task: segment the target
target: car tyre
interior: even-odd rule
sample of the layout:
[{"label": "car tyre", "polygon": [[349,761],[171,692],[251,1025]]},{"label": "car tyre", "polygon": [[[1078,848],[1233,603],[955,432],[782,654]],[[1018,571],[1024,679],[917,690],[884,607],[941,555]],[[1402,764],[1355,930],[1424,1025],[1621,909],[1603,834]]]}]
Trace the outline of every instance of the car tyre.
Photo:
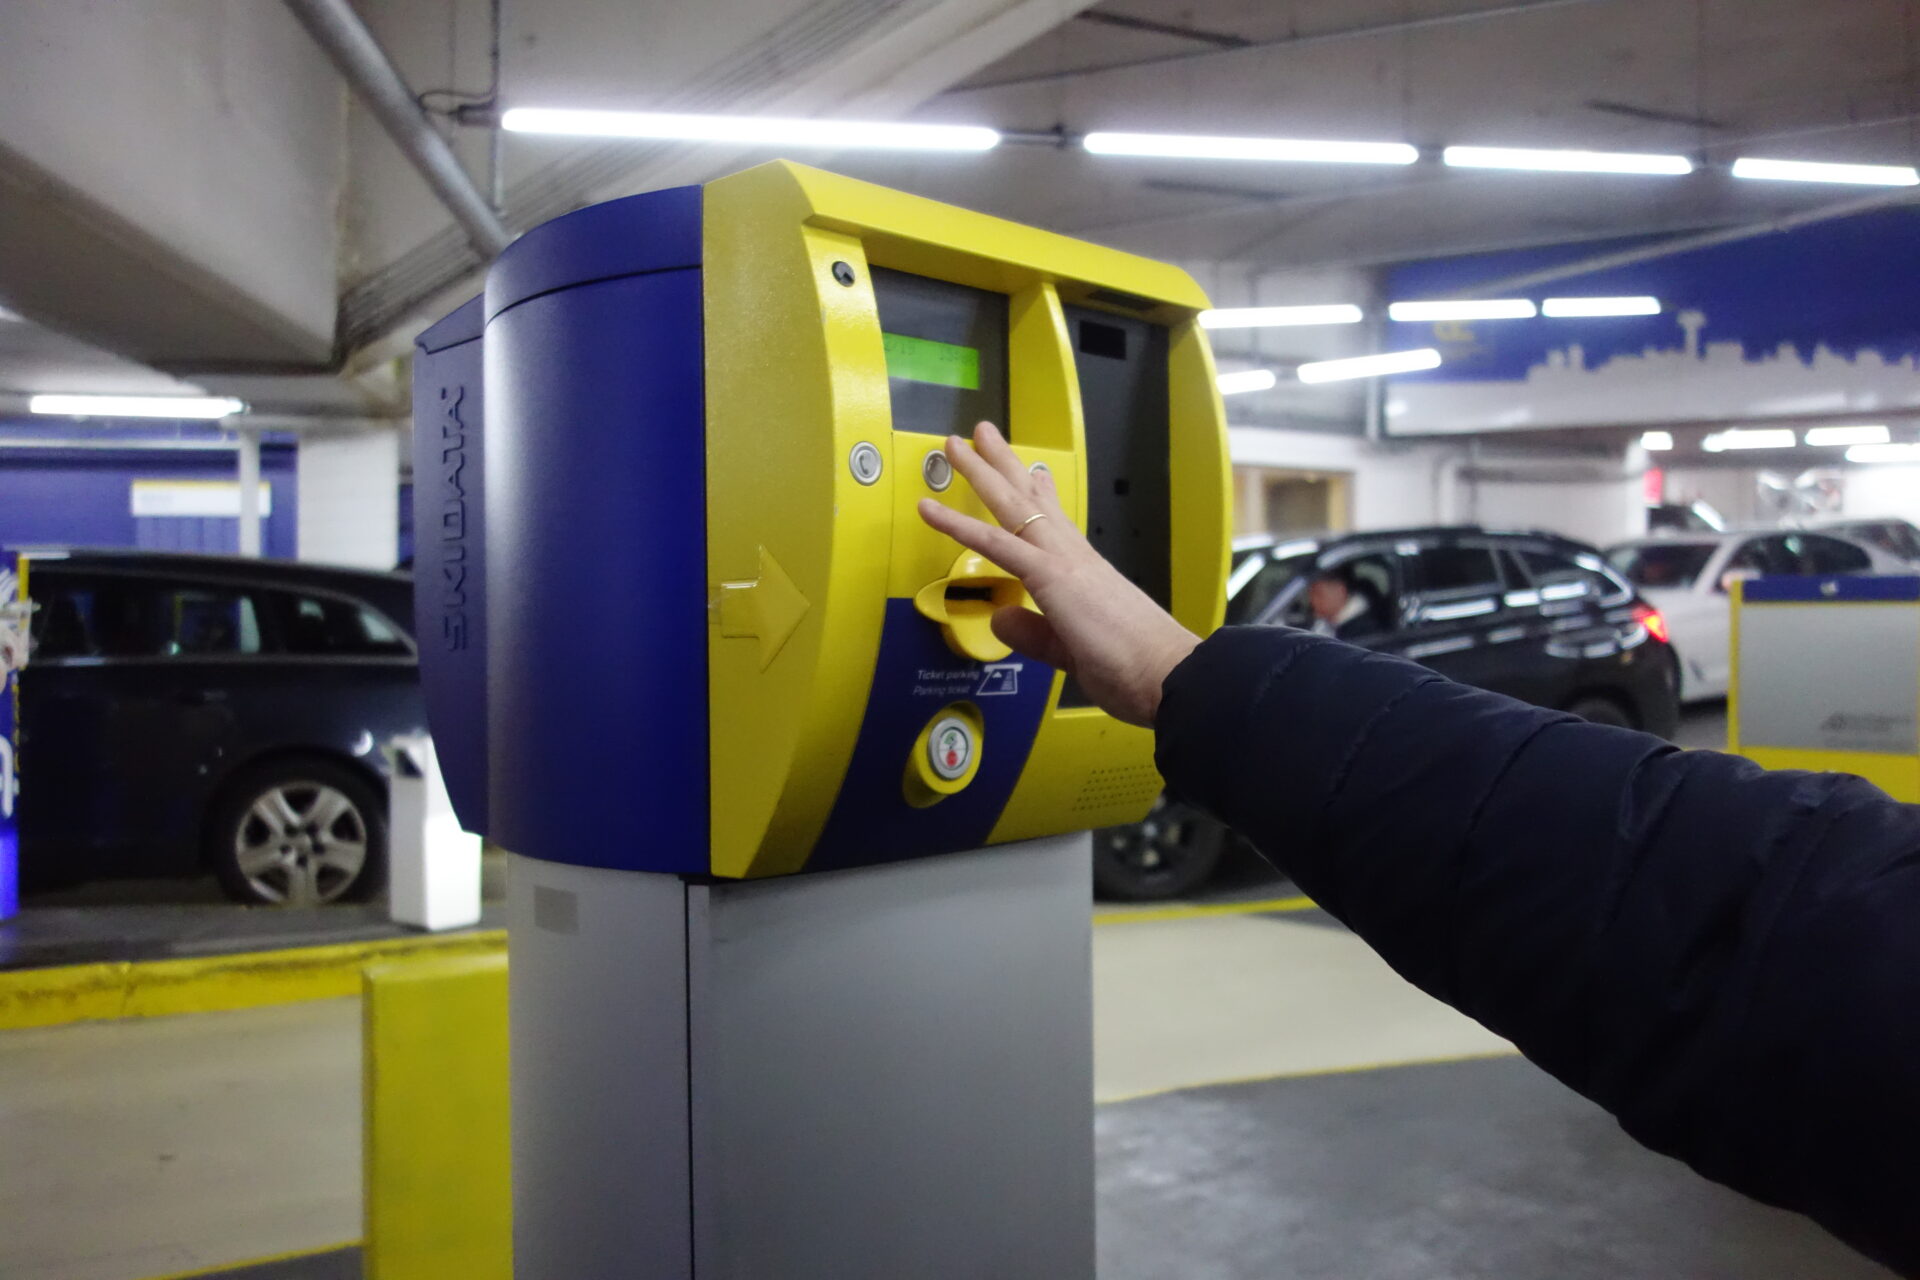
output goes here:
[{"label": "car tyre", "polygon": [[1629,712],[1617,702],[1609,698],[1597,696],[1591,696],[1577,700],[1566,708],[1569,713],[1594,723],[1635,730],[1639,727]]},{"label": "car tyre", "polygon": [[377,787],[351,766],[322,758],[302,757],[268,762],[242,772],[223,791],[210,809],[206,832],[206,856],[228,897],[240,903],[294,907],[367,900],[384,887],[387,862],[386,804]]},{"label": "car tyre", "polygon": [[1211,878],[1225,850],[1227,831],[1222,825],[1191,807],[1172,801],[1163,793],[1142,823],[1099,830],[1093,834],[1093,879],[1097,897],[1126,901],[1151,901],[1178,897],[1195,890]]}]

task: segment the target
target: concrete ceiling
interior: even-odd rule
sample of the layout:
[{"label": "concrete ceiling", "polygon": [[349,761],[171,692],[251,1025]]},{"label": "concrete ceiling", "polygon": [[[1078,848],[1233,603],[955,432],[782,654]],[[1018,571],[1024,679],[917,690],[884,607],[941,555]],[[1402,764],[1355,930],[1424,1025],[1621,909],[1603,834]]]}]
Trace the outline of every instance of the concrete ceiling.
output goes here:
[{"label": "concrete ceiling", "polygon": [[[1433,150],[1449,143],[1683,153],[1722,163],[1742,154],[1900,164],[1916,161],[1920,8],[1908,0],[1520,0],[1193,0],[1177,5],[1107,0],[934,100],[920,116],[1024,130],[1112,129],[1409,142]],[[1684,179],[1450,171],[1431,158],[1407,169],[1093,157],[1071,150],[1005,149],[964,165],[843,158],[840,166],[1021,219],[1159,256],[1276,270],[1385,263],[1527,244],[1553,243],[1757,220],[1858,193],[1856,189],[1737,181],[1711,170]]]},{"label": "concrete ceiling", "polygon": [[[815,0],[803,6],[736,0],[659,10],[604,0],[509,5],[503,84],[508,102],[828,114],[980,122],[1019,132],[1124,129],[1399,141],[1686,152],[1715,163],[1742,153],[1893,163],[1915,161],[1920,5],[1906,0],[1454,0],[1103,0]],[[428,310],[472,287],[472,262],[440,209],[279,6],[179,0],[85,4],[21,0],[0,8],[0,179],[12,174],[21,212],[74,220],[38,254],[0,247],[0,294],[42,325],[0,321],[0,390],[147,388],[146,360],[206,386],[288,406],[390,404],[398,384],[386,365]],[[795,156],[848,173],[1193,266],[1220,303],[1361,300],[1379,264],[1472,251],[1755,221],[1859,194],[1853,189],[1736,182],[1714,170],[1681,179],[1451,172],[1432,159],[1401,169],[1096,158],[1069,147],[1010,145],[977,157]],[[710,175],[763,157],[679,147],[599,147],[512,138],[503,167],[509,221],[523,224],[578,202]],[[485,86],[487,0],[355,0],[415,89]],[[1241,351],[1253,361],[1346,354],[1369,340],[1354,330],[1249,337]],[[323,369],[334,315],[348,319],[371,382],[345,389]],[[1360,403],[1351,388],[1262,401],[1303,418],[1352,421]],[[464,161],[484,175],[486,133],[447,125]]]}]

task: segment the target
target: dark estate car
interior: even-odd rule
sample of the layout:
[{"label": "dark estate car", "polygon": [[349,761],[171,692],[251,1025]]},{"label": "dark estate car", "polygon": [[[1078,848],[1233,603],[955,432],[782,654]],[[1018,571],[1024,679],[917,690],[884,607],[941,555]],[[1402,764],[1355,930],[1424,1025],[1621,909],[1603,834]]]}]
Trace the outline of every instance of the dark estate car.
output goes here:
[{"label": "dark estate car", "polygon": [[306,904],[368,896],[384,884],[386,845],[385,765],[379,747],[397,733],[423,731],[425,720],[412,635],[411,581],[406,576],[239,558],[76,551],[28,553],[27,592],[33,604],[31,665],[20,675],[22,872],[29,883],[58,884],[98,876],[170,876],[214,872],[229,895],[243,902]]},{"label": "dark estate car", "polygon": [[[1359,603],[1337,634],[1353,643],[1420,662],[1453,679],[1605,723],[1671,736],[1678,723],[1677,670],[1663,620],[1591,547],[1550,534],[1491,532],[1475,527],[1447,527],[1290,539],[1259,537],[1236,541],[1228,587],[1227,624],[1312,626],[1309,587],[1316,575],[1335,574]],[[1096,833],[1095,885],[1104,896],[1140,900],[1181,895],[1205,881],[1221,856],[1229,835],[1217,823],[1163,798],[1144,823]]]}]

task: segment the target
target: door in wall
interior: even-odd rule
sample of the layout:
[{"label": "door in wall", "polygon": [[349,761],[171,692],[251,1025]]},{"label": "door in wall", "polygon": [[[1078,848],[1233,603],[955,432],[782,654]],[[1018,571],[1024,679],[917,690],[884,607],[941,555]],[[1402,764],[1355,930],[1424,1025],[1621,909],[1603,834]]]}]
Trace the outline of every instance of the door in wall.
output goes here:
[{"label": "door in wall", "polygon": [[1347,473],[1258,467],[1235,468],[1235,534],[1342,531],[1350,527],[1350,477]]}]

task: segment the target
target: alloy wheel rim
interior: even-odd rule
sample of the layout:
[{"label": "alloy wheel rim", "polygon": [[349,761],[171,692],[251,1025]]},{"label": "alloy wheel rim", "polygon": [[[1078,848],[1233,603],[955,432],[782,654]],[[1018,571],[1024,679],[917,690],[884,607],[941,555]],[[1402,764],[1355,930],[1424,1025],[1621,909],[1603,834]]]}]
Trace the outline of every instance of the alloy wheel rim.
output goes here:
[{"label": "alloy wheel rim", "polygon": [[285,906],[312,906],[336,901],[351,887],[366,864],[368,841],[367,820],[353,800],[337,788],[319,782],[295,781],[276,785],[258,793],[243,815],[235,839],[236,863],[249,886],[264,901]]}]

